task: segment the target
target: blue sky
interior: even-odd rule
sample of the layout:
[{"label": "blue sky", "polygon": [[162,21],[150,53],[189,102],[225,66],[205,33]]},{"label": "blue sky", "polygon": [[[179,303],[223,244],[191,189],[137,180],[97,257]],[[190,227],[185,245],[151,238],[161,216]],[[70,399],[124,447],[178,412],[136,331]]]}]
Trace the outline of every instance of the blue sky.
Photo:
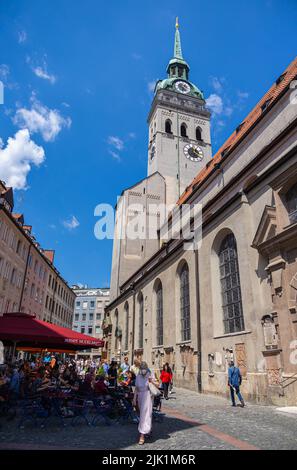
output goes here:
[{"label": "blue sky", "polygon": [[94,208],[100,202],[115,204],[120,191],[146,176],[147,158],[147,116],[152,98],[151,88],[155,80],[164,77],[167,63],[172,56],[175,16],[179,16],[183,53],[191,68],[190,78],[204,93],[213,107],[212,140],[214,153],[296,55],[297,4],[295,0],[203,1],[192,0],[161,2],[154,0],[143,2],[131,0],[106,2],[95,0],[22,0],[10,1],[0,0],[0,51],[0,79],[5,85],[5,102],[0,107],[0,178],[11,182],[15,187],[15,211],[24,213],[26,223],[33,225],[33,232],[43,247],[56,250],[56,264],[61,273],[69,282],[100,286],[109,286],[112,242],[96,240],[93,232],[95,223]]}]

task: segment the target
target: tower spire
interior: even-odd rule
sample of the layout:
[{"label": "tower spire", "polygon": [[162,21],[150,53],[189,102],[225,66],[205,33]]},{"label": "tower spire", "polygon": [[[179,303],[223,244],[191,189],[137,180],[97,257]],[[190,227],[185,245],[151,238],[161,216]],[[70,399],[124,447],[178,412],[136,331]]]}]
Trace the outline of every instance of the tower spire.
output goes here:
[{"label": "tower spire", "polygon": [[176,26],[174,45],[174,58],[181,59],[183,59],[182,52],[180,35],[179,28],[179,24],[178,17],[176,17],[176,21],[175,28]]}]

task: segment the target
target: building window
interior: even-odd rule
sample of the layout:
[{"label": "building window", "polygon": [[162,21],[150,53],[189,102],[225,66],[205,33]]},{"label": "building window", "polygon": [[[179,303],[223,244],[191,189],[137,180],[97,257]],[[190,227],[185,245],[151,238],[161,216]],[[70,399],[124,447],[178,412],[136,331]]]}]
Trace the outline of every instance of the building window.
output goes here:
[{"label": "building window", "polygon": [[291,223],[297,222],[297,182],[288,192],[286,196],[287,206],[290,222]]},{"label": "building window", "polygon": [[200,127],[197,127],[196,130],[196,140],[198,141],[202,141],[202,133]]},{"label": "building window", "polygon": [[79,314],[75,314],[75,321],[79,321]]},{"label": "building window", "polygon": [[93,319],[93,313],[90,313],[89,316],[89,320],[92,321]]},{"label": "building window", "polygon": [[126,321],[125,330],[125,341],[124,346],[125,344],[125,350],[127,351],[129,347],[129,305],[127,302],[125,305],[125,323]]},{"label": "building window", "polygon": [[80,301],[77,301],[76,304],[76,308],[80,308]]},{"label": "building window", "polygon": [[182,137],[187,137],[187,127],[185,123],[182,123],[180,128],[180,132]]},{"label": "building window", "polygon": [[225,237],[221,244],[219,252],[220,278],[221,283],[222,301],[223,312],[224,330],[225,334],[237,332],[244,330],[244,322],[241,298],[241,292],[239,271],[236,240],[232,233]]},{"label": "building window", "polygon": [[91,309],[95,308],[95,301],[90,301],[90,307]]},{"label": "building window", "polygon": [[144,314],[144,310],[143,295],[144,294],[140,293],[138,301],[139,305],[139,322],[138,341],[138,346],[141,350],[143,347],[143,332]]},{"label": "building window", "polygon": [[17,269],[13,268],[11,274],[11,276],[10,281],[12,285],[15,285],[16,283],[16,270]]},{"label": "building window", "polygon": [[157,345],[163,345],[163,294],[162,285],[160,281],[159,282],[156,289],[156,337]]},{"label": "building window", "polygon": [[17,242],[16,253],[19,254],[20,254],[21,248],[21,242],[19,239]]},{"label": "building window", "polygon": [[191,328],[190,309],[190,305],[189,282],[189,272],[188,265],[184,264],[180,274],[180,304],[181,326],[181,341],[187,341],[191,339]]},{"label": "building window", "polygon": [[101,315],[102,314],[98,313],[96,315],[96,320],[101,320]]},{"label": "building window", "polygon": [[87,309],[88,307],[88,302],[86,301],[84,301],[82,305],[83,310],[84,309]]},{"label": "building window", "polygon": [[84,334],[85,332],[85,327],[83,326],[81,326],[81,333]]},{"label": "building window", "polygon": [[93,328],[89,326],[88,329],[88,334],[91,335],[92,335],[93,331]]},{"label": "building window", "polygon": [[86,313],[83,313],[82,316],[82,321],[86,321]]},{"label": "building window", "polygon": [[172,123],[170,119],[167,119],[165,122],[165,132],[169,134],[172,134]]}]

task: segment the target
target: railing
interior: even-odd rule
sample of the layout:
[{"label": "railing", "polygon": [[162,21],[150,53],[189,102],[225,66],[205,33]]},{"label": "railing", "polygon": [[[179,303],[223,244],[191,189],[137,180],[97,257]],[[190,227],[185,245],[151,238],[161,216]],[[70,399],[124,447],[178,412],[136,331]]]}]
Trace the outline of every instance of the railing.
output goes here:
[{"label": "railing", "polygon": [[[280,396],[284,396],[284,389],[291,385],[297,381],[297,371],[296,373],[289,377],[287,377],[279,383],[279,384],[282,389],[283,394],[279,394]],[[289,381],[289,380],[293,380],[291,382],[287,383],[285,383]]]}]

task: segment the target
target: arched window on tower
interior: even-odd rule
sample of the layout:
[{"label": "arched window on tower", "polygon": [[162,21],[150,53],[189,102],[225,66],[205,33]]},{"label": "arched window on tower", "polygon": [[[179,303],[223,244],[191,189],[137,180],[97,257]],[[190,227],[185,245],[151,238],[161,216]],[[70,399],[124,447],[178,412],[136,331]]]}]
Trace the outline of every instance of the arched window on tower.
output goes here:
[{"label": "arched window on tower", "polygon": [[232,233],[229,233],[223,240],[220,246],[219,255],[220,276],[222,299],[224,330],[225,334],[237,332],[244,330],[244,321],[241,297],[241,291],[239,271],[236,239]]},{"label": "arched window on tower", "polygon": [[297,183],[295,183],[287,193],[286,196],[288,215],[289,215],[290,223],[293,223],[297,221]]},{"label": "arched window on tower", "polygon": [[188,265],[185,263],[180,273],[180,298],[181,332],[181,341],[187,341],[191,339],[191,332],[190,309],[190,304],[189,281],[189,272]]},{"label": "arched window on tower", "polygon": [[139,322],[138,341],[138,345],[139,349],[142,349],[143,347],[143,330],[144,314],[144,310],[143,295],[144,294],[140,293],[138,298],[139,316]]},{"label": "arched window on tower", "polygon": [[182,137],[187,137],[187,127],[185,123],[182,123],[180,129],[180,133]]},{"label": "arched window on tower", "polygon": [[155,294],[156,292],[156,338],[157,346],[159,346],[163,344],[163,292],[162,285],[161,281],[159,281],[156,287]]},{"label": "arched window on tower", "polygon": [[117,353],[118,347],[118,340],[119,336],[118,325],[118,311],[116,308],[115,313],[115,349]]},{"label": "arched window on tower", "polygon": [[169,134],[172,134],[172,123],[170,119],[167,119],[165,122],[165,132]]},{"label": "arched window on tower", "polygon": [[197,127],[196,130],[196,140],[198,141],[202,141],[202,132],[200,127]]},{"label": "arched window on tower", "polygon": [[129,305],[127,301],[124,308],[125,312],[125,341],[124,345],[125,351],[127,351],[129,347]]}]

